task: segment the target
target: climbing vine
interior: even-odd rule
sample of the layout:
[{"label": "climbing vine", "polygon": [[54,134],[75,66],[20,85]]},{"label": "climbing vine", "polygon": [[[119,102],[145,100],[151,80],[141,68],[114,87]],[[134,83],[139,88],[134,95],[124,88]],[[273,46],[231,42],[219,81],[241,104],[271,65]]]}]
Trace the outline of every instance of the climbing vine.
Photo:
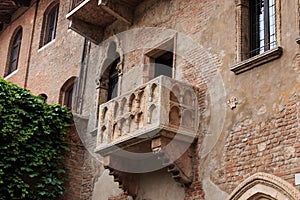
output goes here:
[{"label": "climbing vine", "polygon": [[44,103],[42,99],[19,87],[0,78],[0,174],[0,200],[5,199],[56,199],[64,193],[65,189],[63,186],[66,179],[66,171],[63,165],[64,157],[64,152],[69,150],[65,139],[67,128],[71,122],[72,117],[70,112],[65,108],[58,105],[49,105]]}]

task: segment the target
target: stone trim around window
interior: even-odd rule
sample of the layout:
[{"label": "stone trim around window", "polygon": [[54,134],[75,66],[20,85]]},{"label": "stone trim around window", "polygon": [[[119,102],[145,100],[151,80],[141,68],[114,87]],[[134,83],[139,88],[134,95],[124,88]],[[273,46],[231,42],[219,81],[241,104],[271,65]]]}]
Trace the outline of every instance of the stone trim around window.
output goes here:
[{"label": "stone trim around window", "polygon": [[230,68],[230,70],[234,72],[235,74],[239,74],[254,68],[266,63],[274,60],[280,58],[283,52],[283,48],[279,46],[275,48],[267,51],[263,53],[245,60],[238,63]]},{"label": "stone trim around window", "polygon": [[259,172],[249,177],[245,180],[236,188],[234,190],[225,200],[234,200],[257,199],[261,199],[258,197],[269,197],[265,199],[279,199],[300,200],[300,193],[295,187],[285,180],[280,177],[274,175],[261,172]]}]

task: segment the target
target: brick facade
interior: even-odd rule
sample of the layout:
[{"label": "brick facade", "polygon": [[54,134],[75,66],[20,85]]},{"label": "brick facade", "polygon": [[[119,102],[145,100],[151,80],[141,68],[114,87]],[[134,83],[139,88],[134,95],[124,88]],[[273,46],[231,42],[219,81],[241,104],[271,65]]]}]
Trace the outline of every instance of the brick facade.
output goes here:
[{"label": "brick facade", "polygon": [[[259,172],[263,172],[278,178],[282,182],[290,184],[292,188],[300,193],[300,185],[295,186],[295,174],[300,173],[300,133],[299,124],[300,64],[299,47],[295,40],[299,35],[299,2],[291,1],[275,0],[276,8],[276,35],[280,52],[274,59],[269,56],[258,57],[254,65],[244,55],[245,49],[249,49],[248,42],[248,26],[245,22],[249,15],[247,5],[249,1],[185,0],[146,0],[139,3],[133,10],[134,16],[131,24],[126,23],[114,16],[115,21],[103,28],[103,40],[109,39],[115,42],[117,47],[116,52],[122,56],[119,70],[121,83],[118,94],[123,95],[149,81],[149,69],[143,65],[147,64],[147,52],[162,44],[165,40],[157,36],[159,31],[165,31],[166,38],[174,40],[176,62],[173,78],[192,85],[196,92],[199,115],[199,129],[197,133],[197,140],[192,157],[193,163],[193,180],[191,184],[179,184],[170,177],[166,180],[160,180],[160,175],[149,172],[140,177],[141,185],[137,184],[136,200],[161,199],[165,198],[191,200],[208,200],[226,199],[246,180]],[[100,77],[108,52],[109,42],[94,44],[88,43],[78,34],[68,28],[73,19],[67,20],[66,16],[70,11],[70,0],[60,0],[56,39],[41,47],[40,43],[44,12],[53,1],[41,0],[32,2],[30,7],[17,10],[10,21],[0,33],[0,75],[3,76],[7,65],[8,51],[12,36],[17,27],[22,26],[23,34],[18,70],[6,79],[30,90],[35,94],[47,94],[49,103],[58,103],[62,86],[70,77],[79,77],[78,92],[75,101],[80,108],[74,108],[79,116],[86,120],[84,131],[72,127],[68,139],[71,151],[66,155],[66,165],[70,172],[70,181],[67,185],[68,190],[62,199],[94,199],[125,200],[134,198],[118,188],[114,181],[120,183],[120,188],[125,188],[112,170],[109,174],[103,167],[103,157],[95,159],[96,135],[100,133],[98,125],[99,117],[99,96],[102,98],[101,103],[105,102],[105,93],[97,95],[101,87],[96,83],[104,80]],[[127,35],[127,40],[122,40],[122,32],[146,27],[163,28],[144,32],[138,36]],[[251,65],[248,70],[237,73],[233,69],[246,65]],[[140,48],[126,51],[128,47],[142,47],[151,44],[147,49]],[[166,186],[156,189],[152,189],[163,182]],[[94,29],[90,29],[93,34],[100,34]],[[158,173],[167,173],[168,169]],[[156,197],[163,193],[165,197]],[[134,4],[134,0],[129,1]]]},{"label": "brick facade", "polygon": [[[40,48],[40,42],[44,13],[46,9],[53,1],[39,0],[41,1],[33,1],[29,7],[20,8],[13,15],[10,24],[6,24],[0,35],[0,73],[2,78],[8,63],[9,50],[12,36],[18,27],[22,27],[23,32],[18,67],[17,71],[5,77],[6,80],[17,84],[30,90],[35,95],[43,94],[47,95],[47,103],[59,103],[60,89],[66,81],[71,77],[78,76],[81,58],[81,49],[77,51],[77,45],[83,44],[83,38],[76,33],[68,31],[68,20],[65,19],[65,14],[69,8],[69,1],[60,1],[59,13],[56,36],[55,40]],[[70,150],[66,155],[66,166],[69,171],[70,182],[67,183],[67,192],[62,199],[80,199],[82,191],[87,186],[83,186],[83,173],[90,173],[84,170],[84,156],[86,151],[76,131],[76,127],[72,127],[67,137]],[[87,196],[92,196],[90,189]]]},{"label": "brick facade", "polygon": [[293,95],[283,107],[273,116],[268,121],[262,122],[256,122],[251,119],[247,119],[235,125],[233,129],[229,134],[224,149],[222,168],[217,171],[214,180],[219,183],[223,190],[228,191],[229,194],[237,185],[250,176],[258,172],[266,172],[280,177],[294,185],[294,175],[292,174],[299,172],[299,137],[297,133],[299,130],[299,99],[298,95]]}]

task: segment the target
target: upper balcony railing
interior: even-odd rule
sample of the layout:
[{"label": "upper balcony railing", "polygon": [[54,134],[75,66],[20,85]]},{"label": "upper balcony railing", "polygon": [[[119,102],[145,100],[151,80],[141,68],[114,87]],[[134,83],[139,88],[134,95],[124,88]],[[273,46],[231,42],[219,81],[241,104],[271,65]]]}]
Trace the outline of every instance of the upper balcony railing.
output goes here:
[{"label": "upper balcony railing", "polygon": [[185,140],[185,138],[194,138],[197,133],[198,123],[199,119],[198,115],[197,100],[195,92],[192,86],[165,76],[160,76],[137,88],[121,96],[115,98],[101,105],[100,106],[96,151],[104,156],[109,155],[110,152],[114,151],[118,148],[125,148],[156,137],[164,134],[171,139],[175,137],[179,140]]}]

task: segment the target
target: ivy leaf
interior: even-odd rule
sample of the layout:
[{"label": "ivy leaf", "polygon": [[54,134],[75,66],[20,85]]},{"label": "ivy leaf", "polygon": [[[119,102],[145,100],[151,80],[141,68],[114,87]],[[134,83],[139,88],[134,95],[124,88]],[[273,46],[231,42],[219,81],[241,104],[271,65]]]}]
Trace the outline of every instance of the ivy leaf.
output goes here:
[{"label": "ivy leaf", "polygon": [[72,115],[67,109],[58,105],[49,105],[43,102],[40,98],[33,95],[28,91],[21,88],[0,78],[0,167],[0,200],[5,199],[58,199],[64,192],[63,181],[68,179],[66,170],[63,166],[63,158],[62,153],[69,150],[65,142],[66,129],[72,120]]}]

